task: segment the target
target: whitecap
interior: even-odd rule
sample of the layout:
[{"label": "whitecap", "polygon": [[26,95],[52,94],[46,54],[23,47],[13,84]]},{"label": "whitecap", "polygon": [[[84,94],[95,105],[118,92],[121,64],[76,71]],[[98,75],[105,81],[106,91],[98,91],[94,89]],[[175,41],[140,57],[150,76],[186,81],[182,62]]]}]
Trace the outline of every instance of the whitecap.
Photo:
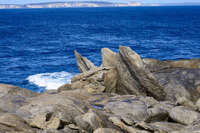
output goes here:
[{"label": "whitecap", "polygon": [[27,79],[30,83],[39,86],[37,87],[48,89],[46,90],[56,89],[63,85],[67,83],[70,83],[71,82],[71,78],[76,74],[66,72],[64,71],[60,72],[46,73],[42,73],[29,76]]}]

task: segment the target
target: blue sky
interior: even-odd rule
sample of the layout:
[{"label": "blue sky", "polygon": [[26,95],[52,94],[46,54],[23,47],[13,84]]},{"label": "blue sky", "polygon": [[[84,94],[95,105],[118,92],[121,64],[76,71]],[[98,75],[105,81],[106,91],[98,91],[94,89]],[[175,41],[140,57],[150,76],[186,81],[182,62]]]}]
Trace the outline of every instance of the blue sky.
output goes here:
[{"label": "blue sky", "polygon": [[[175,3],[190,2],[200,2],[200,0],[105,0],[103,1],[116,2],[126,2],[137,1],[145,3]],[[64,1],[87,1],[85,0],[0,0],[0,4],[18,4],[33,3],[45,2],[49,2]],[[88,0],[91,1],[102,1],[100,0]]]}]

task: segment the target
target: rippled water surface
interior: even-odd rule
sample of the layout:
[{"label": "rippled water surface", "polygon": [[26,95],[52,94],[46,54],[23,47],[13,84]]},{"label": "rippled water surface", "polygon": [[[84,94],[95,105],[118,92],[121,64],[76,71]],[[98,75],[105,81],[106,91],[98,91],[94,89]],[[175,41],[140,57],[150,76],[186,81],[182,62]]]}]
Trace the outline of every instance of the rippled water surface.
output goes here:
[{"label": "rippled water surface", "polygon": [[154,58],[164,60],[169,59],[200,58],[200,7],[196,6],[197,7],[143,7],[121,8],[82,8],[60,9],[30,9],[8,10],[0,10],[0,82],[12,84],[27,88],[36,91],[42,91],[45,89],[51,89],[56,88],[66,82],[70,81],[69,79],[78,72],[73,52],[75,50],[79,51],[82,55],[86,56],[96,64],[99,65],[101,62],[100,49],[103,47],[108,47],[117,52],[118,45],[125,45],[129,46],[137,52],[143,57]]}]

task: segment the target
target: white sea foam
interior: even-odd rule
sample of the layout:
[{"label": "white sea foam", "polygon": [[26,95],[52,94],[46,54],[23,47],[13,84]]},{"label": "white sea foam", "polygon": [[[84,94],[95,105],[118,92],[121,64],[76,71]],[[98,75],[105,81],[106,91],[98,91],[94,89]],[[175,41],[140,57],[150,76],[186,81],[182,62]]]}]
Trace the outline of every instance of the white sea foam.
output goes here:
[{"label": "white sea foam", "polygon": [[71,81],[71,79],[75,74],[70,73],[62,71],[62,72],[46,73],[37,74],[29,76],[27,79],[31,84],[34,84],[38,86],[39,87],[41,87],[47,89],[47,90],[56,89],[64,84],[72,82]]}]

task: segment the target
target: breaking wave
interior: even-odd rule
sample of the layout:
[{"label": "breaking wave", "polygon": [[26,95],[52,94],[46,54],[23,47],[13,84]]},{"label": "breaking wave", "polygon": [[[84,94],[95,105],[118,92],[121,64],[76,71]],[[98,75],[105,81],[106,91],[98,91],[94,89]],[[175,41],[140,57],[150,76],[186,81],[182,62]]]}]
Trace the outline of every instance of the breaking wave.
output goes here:
[{"label": "breaking wave", "polygon": [[48,73],[45,73],[37,74],[29,76],[27,79],[30,83],[36,85],[41,88],[43,88],[47,90],[56,89],[64,84],[69,83],[71,82],[71,78],[76,74],[69,73],[64,71],[60,72]]}]

